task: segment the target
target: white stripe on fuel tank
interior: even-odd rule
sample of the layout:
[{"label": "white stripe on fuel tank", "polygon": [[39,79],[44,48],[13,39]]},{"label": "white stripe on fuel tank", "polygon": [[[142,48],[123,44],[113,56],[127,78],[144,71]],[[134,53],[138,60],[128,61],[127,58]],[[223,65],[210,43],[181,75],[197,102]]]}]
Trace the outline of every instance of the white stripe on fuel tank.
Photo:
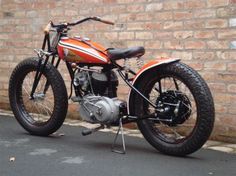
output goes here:
[{"label": "white stripe on fuel tank", "polygon": [[86,54],[92,55],[93,56],[104,62],[107,62],[107,59],[102,57],[98,55],[96,55],[98,54],[94,52],[94,49],[85,49],[76,45],[65,43],[61,41],[59,42],[59,46],[60,46],[71,49],[82,52]]}]

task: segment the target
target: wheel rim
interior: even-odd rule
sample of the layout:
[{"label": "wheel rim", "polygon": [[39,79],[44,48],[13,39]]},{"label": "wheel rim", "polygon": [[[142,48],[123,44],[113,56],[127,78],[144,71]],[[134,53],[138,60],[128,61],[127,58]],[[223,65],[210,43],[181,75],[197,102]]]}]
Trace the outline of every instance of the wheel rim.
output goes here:
[{"label": "wheel rim", "polygon": [[20,84],[19,90],[20,90],[18,95],[19,97],[18,107],[20,110],[22,114],[23,112],[26,121],[31,124],[40,126],[46,124],[50,119],[53,113],[55,100],[52,88],[52,87],[49,80],[48,83],[48,90],[44,91],[47,80],[46,76],[43,73],[40,79],[37,87],[33,96],[35,98],[31,99],[30,94],[35,76],[36,72],[37,71],[31,70],[25,74],[25,75],[22,81],[21,80],[22,84]]},{"label": "wheel rim", "polygon": [[[197,123],[197,108],[195,99],[188,87],[183,81],[175,76],[173,76],[165,75],[160,77],[149,82],[150,83],[146,85],[146,89],[145,95],[150,98],[148,99],[155,104],[157,103],[157,98],[161,96],[160,89],[160,85],[161,87],[161,92],[175,91],[175,90],[180,92],[186,96],[187,96],[191,104],[191,105],[190,109],[191,113],[188,118],[181,124],[177,124],[172,126],[161,119],[162,120],[147,120],[145,121],[148,126],[151,130],[154,135],[154,136],[167,143],[176,144],[176,143],[180,143],[186,140],[190,137],[194,130]],[[154,108],[150,105],[149,105],[145,102],[144,101],[143,112],[146,114],[151,114],[156,113]],[[159,85],[159,79],[161,83]]]}]

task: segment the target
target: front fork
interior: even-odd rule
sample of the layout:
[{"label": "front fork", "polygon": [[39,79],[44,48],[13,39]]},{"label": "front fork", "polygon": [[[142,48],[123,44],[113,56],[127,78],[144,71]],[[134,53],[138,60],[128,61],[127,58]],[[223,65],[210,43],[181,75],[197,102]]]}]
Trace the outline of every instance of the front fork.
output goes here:
[{"label": "front fork", "polygon": [[[30,95],[30,99],[34,99],[34,94],[39,82],[42,75],[48,62],[50,58],[50,56],[52,56],[51,63],[52,65],[56,65],[53,67],[57,68],[60,62],[60,57],[55,64],[55,55],[51,55],[53,54],[52,53],[43,51],[42,49],[38,50],[35,50],[36,54],[37,53],[39,60],[37,67],[37,68],[34,80],[31,91]],[[45,94],[47,91],[49,87],[49,83],[48,80],[47,80],[44,86],[43,92],[41,93]],[[47,58],[44,58],[45,57]]]},{"label": "front fork", "polygon": [[[30,95],[30,99],[34,99],[34,94],[37,87],[40,79],[43,73],[48,62],[50,57],[52,56],[51,63],[53,65],[54,65],[55,59],[55,55],[52,51],[51,53],[51,48],[49,34],[45,34],[44,40],[42,45],[42,49],[36,50],[37,49],[33,50],[37,53],[39,60],[35,76],[32,88]],[[44,89],[42,93],[45,94],[49,87],[49,84],[48,79],[45,84]],[[55,68],[57,68],[60,62],[60,58],[59,57],[55,65]],[[46,46],[47,44],[47,50],[49,51],[45,51]]]}]

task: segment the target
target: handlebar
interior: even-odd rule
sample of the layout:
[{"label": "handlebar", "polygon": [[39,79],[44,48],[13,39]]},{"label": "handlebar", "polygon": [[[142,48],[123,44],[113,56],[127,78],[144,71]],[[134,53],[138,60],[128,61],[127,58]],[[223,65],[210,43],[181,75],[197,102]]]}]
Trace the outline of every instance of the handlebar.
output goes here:
[{"label": "handlebar", "polygon": [[48,23],[44,30],[44,33],[47,33],[45,34],[49,33],[50,29],[50,27],[62,29],[68,28],[66,27],[70,26],[74,26],[82,23],[89,20],[99,21],[100,22],[111,25],[115,25],[113,24],[115,23],[107,20],[104,20],[99,17],[95,16],[96,17],[88,17],[73,23],[64,23],[56,25],[51,21]]},{"label": "handlebar", "polygon": [[84,22],[90,20],[98,21],[106,24],[114,25],[114,23],[110,21],[101,19],[101,18],[96,16],[94,17],[88,17],[78,21],[74,23],[68,23],[68,26],[74,26]]}]

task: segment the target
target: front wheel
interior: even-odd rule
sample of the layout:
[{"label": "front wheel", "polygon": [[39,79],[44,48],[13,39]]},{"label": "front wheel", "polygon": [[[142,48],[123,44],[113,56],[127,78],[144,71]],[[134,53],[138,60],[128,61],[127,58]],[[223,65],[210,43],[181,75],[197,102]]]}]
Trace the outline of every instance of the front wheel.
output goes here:
[{"label": "front wheel", "polygon": [[67,91],[63,80],[59,72],[52,65],[48,64],[46,66],[39,81],[38,85],[33,95],[33,98],[30,96],[39,60],[38,58],[30,58],[21,62],[17,66],[13,71],[9,83],[9,98],[11,107],[15,117],[22,127],[30,133],[34,135],[46,136],[56,131],[63,123],[67,113],[68,101],[67,95]]},{"label": "front wheel", "polygon": [[193,153],[201,147],[209,137],[212,131],[214,122],[214,105],[212,96],[207,85],[200,75],[196,71],[184,64],[178,62],[162,66],[157,69],[154,68],[144,73],[135,85],[139,91],[143,93],[148,99],[160,109],[163,111],[161,112],[151,106],[137,94],[131,93],[130,111],[132,115],[142,116],[154,114],[156,118],[138,121],[138,127],[147,141],[159,151],[166,154],[178,156],[182,156]]}]

